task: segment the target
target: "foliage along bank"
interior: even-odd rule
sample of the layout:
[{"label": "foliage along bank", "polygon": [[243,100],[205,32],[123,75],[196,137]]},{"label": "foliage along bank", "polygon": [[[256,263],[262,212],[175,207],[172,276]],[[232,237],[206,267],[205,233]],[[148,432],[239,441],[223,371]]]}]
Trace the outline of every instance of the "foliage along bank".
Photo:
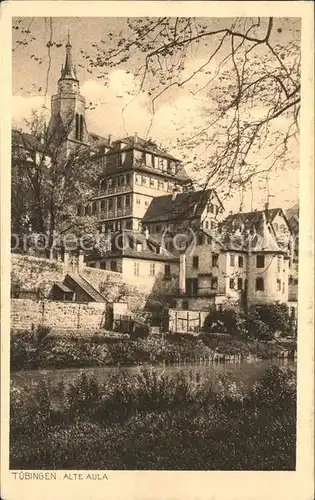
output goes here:
[{"label": "foliage along bank", "polygon": [[180,372],[175,378],[161,371],[142,369],[136,375],[116,374],[102,383],[84,374],[79,377],[67,388],[62,382],[54,386],[43,381],[34,387],[11,387],[10,469],[112,469],[139,470],[143,469],[176,470],[295,470],[296,406],[296,374],[288,368],[272,366],[253,387],[250,393],[246,393],[243,386],[230,381],[227,377],[219,379],[215,388],[212,379],[197,374]]},{"label": "foliage along bank", "polygon": [[11,334],[11,355],[10,359],[12,371],[25,369],[83,367],[128,365],[165,363],[170,364],[183,362],[216,361],[237,361],[251,357],[262,359],[279,358],[294,358],[296,347],[295,341],[291,341],[286,344],[275,341],[270,342],[224,335],[202,334],[197,336],[173,334],[162,337],[131,338],[124,334],[97,332],[93,336],[75,333],[64,335],[53,334],[47,330],[40,328],[35,332],[16,332]]}]

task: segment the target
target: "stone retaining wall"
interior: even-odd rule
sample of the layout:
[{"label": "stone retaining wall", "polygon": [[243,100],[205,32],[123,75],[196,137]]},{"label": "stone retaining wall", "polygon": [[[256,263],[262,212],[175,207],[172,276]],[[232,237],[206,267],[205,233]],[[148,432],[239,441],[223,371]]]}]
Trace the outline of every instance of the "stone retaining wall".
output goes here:
[{"label": "stone retaining wall", "polygon": [[44,300],[36,301],[28,299],[11,299],[11,328],[14,330],[30,330],[40,325],[46,326],[59,331],[90,330],[97,330],[105,326],[107,316],[106,303],[89,303],[61,302]]}]

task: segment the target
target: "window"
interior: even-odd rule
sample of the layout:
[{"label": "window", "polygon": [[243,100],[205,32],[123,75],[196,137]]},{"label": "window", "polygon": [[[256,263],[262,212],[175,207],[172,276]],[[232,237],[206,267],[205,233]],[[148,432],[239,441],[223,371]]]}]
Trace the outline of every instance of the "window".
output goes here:
[{"label": "window", "polygon": [[150,263],[150,276],[154,276],[155,274],[155,263]]},{"label": "window", "polygon": [[188,310],[189,306],[189,305],[188,301],[184,300],[182,303],[182,306],[183,310]]},{"label": "window", "polygon": [[75,133],[75,139],[78,140],[79,140],[79,116],[77,112],[76,114],[76,118]]},{"label": "window", "polygon": [[191,297],[195,297],[198,296],[198,278],[187,278],[185,284],[186,282],[186,295]]},{"label": "window", "polygon": [[230,280],[229,285],[230,289],[234,289],[235,287],[235,282],[234,278],[230,278]]},{"label": "window", "polygon": [[147,177],[143,175],[142,178],[142,185],[147,185],[148,183],[148,178]]},{"label": "window", "polygon": [[155,227],[155,231],[158,232],[162,231],[161,230],[161,225],[156,225]]},{"label": "window", "polygon": [[117,271],[117,261],[114,260],[110,262],[110,269],[113,271]]},{"label": "window", "polygon": [[154,178],[150,178],[150,187],[155,188],[155,179]]},{"label": "window", "polygon": [[100,211],[103,212],[104,212],[105,208],[105,200],[102,200],[100,203]]},{"label": "window", "polygon": [[170,266],[169,264],[165,264],[164,271],[164,277],[169,279],[170,278],[171,278]]},{"label": "window", "polygon": [[281,291],[281,280],[279,279],[276,280],[277,286],[277,291]]},{"label": "window", "polygon": [[144,202],[145,206],[149,206],[151,199],[145,199],[145,204]]},{"label": "window", "polygon": [[256,267],[259,268],[264,268],[265,266],[265,256],[263,255],[257,255],[256,260]]},{"label": "window", "polygon": [[136,204],[140,205],[141,201],[140,202],[140,198],[138,195],[136,198]]},{"label": "window", "polygon": [[278,256],[277,259],[277,271],[280,272],[281,268],[281,256]]},{"label": "window", "polygon": [[92,202],[91,207],[91,211],[92,215],[95,215],[96,213],[96,202]]},{"label": "window", "polygon": [[125,181],[127,185],[130,184],[130,174],[126,174],[125,179]]},{"label": "window", "polygon": [[164,190],[164,182],[161,180],[159,180],[158,183],[158,189],[160,190]]},{"label": "window", "polygon": [[113,210],[113,198],[110,198],[108,201],[108,210],[111,211]]},{"label": "window", "polygon": [[237,289],[239,290],[243,290],[243,280],[242,278],[238,278],[237,281]]},{"label": "window", "polygon": [[134,262],[134,276],[137,276],[138,278],[139,274],[139,264],[138,262]]},{"label": "window", "polygon": [[107,262],[104,261],[100,262],[100,269],[101,269],[105,270],[106,268],[106,263]]},{"label": "window", "polygon": [[193,256],[193,267],[194,269],[198,269],[199,267],[199,257],[197,256]]},{"label": "window", "polygon": [[285,283],[283,280],[282,287],[282,292],[284,295],[285,291]]},{"label": "window", "polygon": [[203,245],[204,243],[204,239],[203,234],[199,234],[198,237],[198,245]]},{"label": "window", "polygon": [[218,267],[218,261],[219,255],[217,254],[212,254],[212,267]]},{"label": "window", "polygon": [[130,208],[130,204],[131,200],[130,199],[130,195],[126,195],[125,200],[125,206],[126,208]]},{"label": "window", "polygon": [[141,185],[141,176],[140,175],[136,175],[136,176],[135,180],[136,184]]},{"label": "window", "polygon": [[119,197],[117,199],[117,209],[121,209],[122,207],[122,199],[123,198]]},{"label": "window", "polygon": [[235,256],[236,255],[232,254],[230,256],[230,265],[231,267],[235,266]]},{"label": "window", "polygon": [[155,164],[154,157],[155,159],[154,155],[151,155],[151,167],[154,168]]},{"label": "window", "polygon": [[82,143],[83,139],[83,126],[84,122],[83,115],[80,115],[80,128],[79,139]]},{"label": "window", "polygon": [[205,221],[205,228],[208,229],[209,227],[209,221]]},{"label": "window", "polygon": [[211,202],[208,206],[208,211],[211,213],[215,212],[214,211],[214,206]]},{"label": "window", "polygon": [[291,275],[290,274],[289,279],[288,281],[291,286],[294,282],[293,276]]},{"label": "window", "polygon": [[211,280],[211,289],[217,289],[218,285],[218,279],[217,277],[213,277]]},{"label": "window", "polygon": [[243,268],[243,256],[238,256],[238,266],[241,268]]},{"label": "window", "polygon": [[264,279],[261,277],[257,277],[256,280],[256,291],[264,291]]},{"label": "window", "polygon": [[127,221],[126,224],[126,229],[132,229],[132,221]]}]

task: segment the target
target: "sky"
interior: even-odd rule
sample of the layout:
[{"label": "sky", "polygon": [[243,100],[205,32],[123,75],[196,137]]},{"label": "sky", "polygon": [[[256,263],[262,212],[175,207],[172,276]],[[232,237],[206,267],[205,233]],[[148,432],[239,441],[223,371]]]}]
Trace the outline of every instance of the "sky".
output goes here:
[{"label": "sky", "polygon": [[[200,73],[188,85],[181,88],[174,87],[157,101],[154,116],[152,116],[151,99],[146,90],[131,101],[137,90],[139,82],[134,78],[134,72],[140,60],[137,53],[127,62],[115,68],[108,68],[108,83],[104,85],[100,68],[91,72],[85,58],[86,51],[93,55],[93,45],[101,40],[108,45],[117,43],[117,37],[110,41],[109,33],[117,35],[120,30],[128,36],[125,18],[43,18],[23,18],[14,20],[13,25],[12,79],[13,99],[13,126],[25,127],[25,119],[30,118],[33,109],[38,110],[48,118],[50,111],[50,98],[56,91],[60,70],[65,58],[65,46],[69,29],[71,39],[73,59],[77,69],[81,93],[86,98],[87,104],[92,103],[91,108],[86,110],[86,119],[88,130],[106,137],[109,133],[114,138],[137,134],[143,137],[150,131],[150,136],[177,156],[182,152],[175,149],[179,131],[190,136],[197,126],[202,127],[205,119],[205,102],[209,113],[215,104],[211,97],[211,89],[206,93],[194,94],[194,89],[202,87],[206,76]],[[290,161],[285,171],[276,172],[269,176],[270,206],[288,208],[298,201],[299,146],[296,140],[290,144]],[[254,183],[254,197],[248,190],[244,195],[244,209],[262,208],[266,200],[266,180],[258,179]],[[277,19],[274,37],[281,37],[281,42],[299,37],[299,24],[291,20]],[[197,49],[191,52],[185,71],[190,74],[207,59],[208,49],[205,44],[201,44]],[[227,211],[238,211],[240,201],[237,195],[225,204]],[[216,29],[220,28],[227,20],[213,19],[212,24]],[[46,45],[52,33],[52,39],[58,44],[51,47],[49,56]],[[219,62],[214,60],[212,64],[214,69]],[[197,175],[191,172],[189,165],[186,170],[192,175]],[[284,118],[283,127],[287,125]]]}]

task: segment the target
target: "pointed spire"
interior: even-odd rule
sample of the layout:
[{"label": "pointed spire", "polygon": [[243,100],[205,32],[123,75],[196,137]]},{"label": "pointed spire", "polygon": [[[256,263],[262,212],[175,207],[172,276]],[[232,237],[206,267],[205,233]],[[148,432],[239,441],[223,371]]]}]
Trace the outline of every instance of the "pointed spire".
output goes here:
[{"label": "pointed spire", "polygon": [[70,40],[70,33],[68,29],[68,31],[66,49],[66,57],[64,67],[62,67],[61,74],[61,78],[64,79],[62,78],[77,80],[76,73],[72,60],[72,55],[71,51],[72,47]]}]

